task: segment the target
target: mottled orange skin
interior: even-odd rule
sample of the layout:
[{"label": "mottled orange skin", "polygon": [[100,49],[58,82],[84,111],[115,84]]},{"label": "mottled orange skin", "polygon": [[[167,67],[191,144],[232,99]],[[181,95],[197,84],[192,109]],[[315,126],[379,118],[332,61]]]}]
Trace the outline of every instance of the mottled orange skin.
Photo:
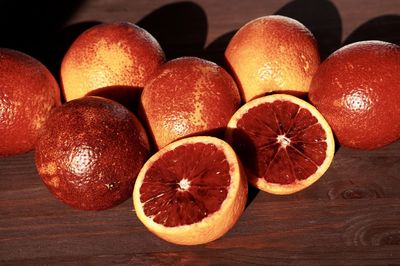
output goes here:
[{"label": "mottled orange skin", "polygon": [[35,157],[37,170],[43,181],[48,188],[58,199],[75,208],[86,210],[100,210],[110,208],[126,200],[131,196],[136,178],[139,171],[149,155],[149,144],[145,131],[136,117],[120,104],[104,98],[90,96],[71,101],[54,110],[45,125],[37,143]]},{"label": "mottled orange skin", "polygon": [[312,34],[304,25],[297,21],[287,17],[274,15],[257,18],[249,22],[240,29],[231,40],[225,52],[225,58],[232,71],[234,74],[240,90],[243,101],[247,102],[253,99],[267,94],[273,92],[287,93],[297,95],[302,95],[308,92],[310,83],[313,76],[317,69],[320,62],[320,58],[316,40]]},{"label": "mottled orange skin", "polygon": [[0,152],[0,156],[8,156],[26,152],[32,150],[37,138],[38,132],[49,115],[52,108],[61,104],[60,99],[60,91],[57,83],[52,75],[45,66],[35,59],[27,55],[17,51],[8,49],[0,48]]},{"label": "mottled orange skin", "polygon": [[139,88],[142,89],[146,81],[150,76],[165,60],[165,56],[163,51],[156,39],[149,33],[143,29],[133,24],[126,22],[116,22],[97,25],[87,30],[78,37],[71,46],[63,59],[61,67],[61,78],[64,95],[67,101],[81,97],[95,90],[118,86],[125,87],[130,86],[134,92]]},{"label": "mottled orange skin", "polygon": [[333,130],[340,144],[348,147],[362,149],[372,149],[381,147],[397,140],[400,136],[400,47],[394,44],[378,41],[364,41],[345,46],[334,53],[323,62],[317,72],[312,82],[309,95],[311,101],[326,118]]},{"label": "mottled orange skin", "polygon": [[159,149],[180,138],[191,135],[202,135],[217,134],[223,132],[230,118],[240,105],[240,97],[239,92],[232,77],[222,68],[211,62],[197,58],[191,57],[184,57],[170,61],[163,66],[149,82],[144,89],[141,98],[141,105],[144,117],[148,124],[151,134],[156,145]]}]

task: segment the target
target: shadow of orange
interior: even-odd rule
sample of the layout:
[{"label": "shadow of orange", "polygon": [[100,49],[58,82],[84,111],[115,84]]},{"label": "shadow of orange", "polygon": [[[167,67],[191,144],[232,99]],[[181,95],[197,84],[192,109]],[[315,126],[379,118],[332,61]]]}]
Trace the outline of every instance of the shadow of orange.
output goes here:
[{"label": "shadow of orange", "polygon": [[117,102],[121,104],[129,110],[136,115],[138,112],[138,108],[140,100],[141,93],[143,88],[139,87],[127,86],[109,86],[94,90],[86,94],[86,96],[98,96],[106,98]]}]

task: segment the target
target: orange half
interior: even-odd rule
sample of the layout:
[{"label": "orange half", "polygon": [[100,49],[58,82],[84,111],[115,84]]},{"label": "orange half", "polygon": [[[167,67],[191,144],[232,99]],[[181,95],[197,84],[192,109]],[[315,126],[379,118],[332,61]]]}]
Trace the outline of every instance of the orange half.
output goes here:
[{"label": "orange half", "polygon": [[151,232],[163,239],[176,244],[187,245],[203,244],[214,240],[222,236],[232,228],[239,218],[243,211],[247,200],[247,182],[238,159],[232,148],[224,141],[214,137],[199,136],[187,138],[171,143],[152,156],[146,163],[140,172],[136,181],[133,194],[134,208],[139,219]]},{"label": "orange half", "polygon": [[273,194],[289,194],[297,192],[308,187],[319,179],[329,167],[333,159],[335,148],[334,138],[330,127],[324,118],[315,107],[296,97],[283,94],[275,94],[256,99],[245,104],[235,113],[228,124],[226,139],[232,146],[237,153],[243,164],[250,182],[259,189]]}]

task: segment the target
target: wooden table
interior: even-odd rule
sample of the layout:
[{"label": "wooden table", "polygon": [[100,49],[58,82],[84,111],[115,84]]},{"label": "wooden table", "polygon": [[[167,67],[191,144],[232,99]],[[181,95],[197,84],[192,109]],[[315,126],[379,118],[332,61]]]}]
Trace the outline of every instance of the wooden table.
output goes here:
[{"label": "wooden table", "polygon": [[[209,244],[191,247],[178,246],[162,241],[148,232],[136,217],[130,200],[113,209],[99,212],[85,212],[72,209],[53,198],[41,182],[35,170],[32,153],[0,159],[0,264],[46,265],[77,264],[134,264],[157,265],[169,264],[204,265],[293,264],[400,264],[400,141],[391,145],[374,151],[360,151],[340,148],[336,154],[333,164],[326,174],[311,188],[290,196],[275,196],[252,190],[250,203],[238,223],[227,235]],[[125,20],[137,23],[152,33],[160,42],[169,58],[185,55],[194,55],[213,60],[221,64],[223,51],[234,31],[250,19],[269,14],[282,14],[298,19],[311,29],[320,43],[321,53],[325,57],[343,44],[366,39],[380,39],[400,44],[400,0],[377,1],[373,0],[337,0],[333,1],[309,0],[284,1],[280,0],[227,1],[205,0],[190,2],[130,0],[66,1],[15,1],[3,1],[0,5],[0,46],[22,50],[42,60],[57,76],[61,58],[70,44],[82,31],[98,22]]]}]

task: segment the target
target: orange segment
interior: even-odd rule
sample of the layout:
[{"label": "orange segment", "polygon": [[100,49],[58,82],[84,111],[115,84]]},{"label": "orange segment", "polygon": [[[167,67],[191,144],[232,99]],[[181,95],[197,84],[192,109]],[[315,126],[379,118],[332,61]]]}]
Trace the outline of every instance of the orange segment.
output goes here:
[{"label": "orange segment", "polygon": [[275,194],[290,194],[306,188],[319,179],[328,168],[333,158],[334,152],[334,139],[330,127],[320,113],[312,106],[306,102],[293,96],[282,94],[276,94],[254,100],[241,107],[234,115],[228,125],[227,138],[242,160],[248,175],[250,182],[260,189]]},{"label": "orange segment", "polygon": [[227,143],[214,137],[192,137],[177,141],[167,146],[151,157],[141,170],[137,179],[133,195],[134,205],[138,217],[148,229],[166,241],[178,244],[190,245],[206,243],[214,240],[225,234],[236,223],[244,209],[247,197],[247,182],[235,153]]}]

